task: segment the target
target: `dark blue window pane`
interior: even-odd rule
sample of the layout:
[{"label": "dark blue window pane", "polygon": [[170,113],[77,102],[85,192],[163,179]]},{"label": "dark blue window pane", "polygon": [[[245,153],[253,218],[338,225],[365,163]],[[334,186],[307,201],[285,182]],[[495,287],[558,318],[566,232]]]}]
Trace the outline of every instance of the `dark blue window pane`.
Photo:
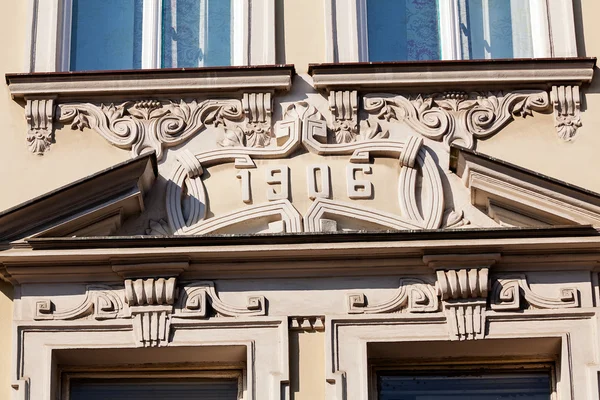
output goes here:
[{"label": "dark blue window pane", "polygon": [[163,0],[162,67],[166,68],[177,67],[222,66],[231,65],[231,0]]},{"label": "dark blue window pane", "polygon": [[76,380],[71,383],[70,400],[160,400],[168,399],[177,400],[236,400],[238,396],[238,381],[233,379],[197,379],[195,380],[182,380],[158,381],[150,383],[146,380],[128,380],[124,381],[98,380]]},{"label": "dark blue window pane", "polygon": [[436,60],[441,58],[437,0],[367,0],[368,61],[421,60]]},{"label": "dark blue window pane", "polygon": [[70,69],[74,71],[91,70],[112,70],[141,68],[142,31],[142,0],[73,0],[71,38]]},{"label": "dark blue window pane", "polygon": [[432,375],[422,376],[417,375],[411,376],[404,375],[382,374],[378,375],[378,382],[379,400],[507,400],[511,399],[528,400],[550,400],[551,392],[550,378],[548,374],[540,373],[527,373],[525,374],[507,374],[472,376],[436,376]]}]

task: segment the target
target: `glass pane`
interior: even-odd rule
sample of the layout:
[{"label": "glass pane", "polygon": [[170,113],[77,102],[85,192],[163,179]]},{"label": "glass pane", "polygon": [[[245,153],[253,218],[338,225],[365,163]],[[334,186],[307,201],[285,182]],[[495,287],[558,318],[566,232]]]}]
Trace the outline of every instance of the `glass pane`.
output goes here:
[{"label": "glass pane", "polygon": [[91,70],[112,70],[141,68],[142,30],[142,0],[73,0],[71,38],[70,69],[74,71]]},{"label": "glass pane", "polygon": [[509,399],[532,400],[550,400],[551,392],[550,378],[548,374],[540,373],[530,374],[506,374],[475,376],[428,376],[378,375],[379,400],[500,400]]},{"label": "glass pane", "polygon": [[231,65],[232,9],[230,0],[163,0],[162,64],[163,68],[180,67],[219,66]]},{"label": "glass pane", "polygon": [[162,400],[166,399],[181,400],[238,400],[238,382],[234,379],[211,379],[161,380],[150,383],[146,380],[107,380],[74,380],[71,384],[70,400],[77,400]]},{"label": "glass pane", "polygon": [[533,47],[531,31],[531,18],[529,1],[521,0],[459,0],[459,6],[460,22],[463,58],[468,59],[513,58],[524,58],[533,57]]},{"label": "glass pane", "polygon": [[438,18],[438,6],[436,0],[367,0],[368,61],[436,60],[441,58]]}]

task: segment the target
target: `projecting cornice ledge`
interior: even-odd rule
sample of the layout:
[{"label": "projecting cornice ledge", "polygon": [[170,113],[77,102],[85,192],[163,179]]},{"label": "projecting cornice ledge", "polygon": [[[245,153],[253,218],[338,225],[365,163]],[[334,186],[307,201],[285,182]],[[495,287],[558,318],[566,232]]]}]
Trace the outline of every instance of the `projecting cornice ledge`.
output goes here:
[{"label": "projecting cornice ledge", "polygon": [[286,91],[290,89],[295,70],[293,65],[214,67],[200,68],[105,71],[39,73],[22,73],[6,74],[6,82],[14,99],[46,96],[63,101],[77,99],[90,100],[95,97],[106,96],[113,98],[117,96],[124,96],[128,98],[133,95],[148,96],[210,93],[224,93],[261,90],[276,91]]},{"label": "projecting cornice ledge", "polygon": [[[540,112],[553,111],[558,136],[565,141],[572,141],[582,124],[580,116],[580,88],[591,83],[597,58],[555,58],[551,59],[517,59],[361,63],[309,64],[309,73],[312,77],[314,87],[329,94],[331,109],[358,109],[357,90],[366,95],[364,101],[365,110],[380,119],[404,119],[418,126],[421,119],[434,124],[421,129],[426,137],[430,129],[446,125],[442,121],[449,112],[450,119],[467,122],[466,127],[445,135],[449,144],[458,140],[467,147],[473,148],[473,138],[483,138],[493,135],[515,116],[529,116],[533,111]],[[423,118],[424,113],[431,114]]]},{"label": "projecting cornice ledge", "polygon": [[322,90],[363,89],[415,89],[422,90],[427,87],[437,90],[476,90],[511,87],[512,89],[538,87],[542,86],[548,88],[561,85],[580,85],[591,83],[597,58],[554,58],[552,59],[509,59],[487,60],[433,61],[398,62],[309,64],[309,73],[312,77],[315,88]]},{"label": "projecting cornice ledge", "polygon": [[88,128],[96,131],[114,146],[131,151],[133,158],[149,150],[155,151],[158,160],[162,159],[164,149],[182,144],[210,126],[221,126],[230,123],[247,135],[271,130],[272,99],[274,93],[289,91],[295,71],[293,64],[268,66],[219,67],[180,69],[107,71],[6,74],[6,80],[13,99],[25,100],[25,116],[28,126],[26,139],[31,153],[44,154],[54,142],[54,121],[69,124],[73,130]]}]

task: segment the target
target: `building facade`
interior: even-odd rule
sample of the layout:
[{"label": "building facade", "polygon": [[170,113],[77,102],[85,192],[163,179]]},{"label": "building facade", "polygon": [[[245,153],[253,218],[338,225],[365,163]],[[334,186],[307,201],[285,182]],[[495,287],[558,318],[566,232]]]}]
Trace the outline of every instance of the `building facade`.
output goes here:
[{"label": "building facade", "polygon": [[279,399],[362,399],[483,397],[500,393],[531,399],[599,399],[600,206],[599,149],[600,85],[595,56],[600,53],[597,0],[449,0],[445,1],[309,0],[158,1],[28,0],[3,4],[0,69],[7,77],[0,100],[2,195],[0,199],[0,319],[0,399],[143,398],[151,392],[158,398]]}]

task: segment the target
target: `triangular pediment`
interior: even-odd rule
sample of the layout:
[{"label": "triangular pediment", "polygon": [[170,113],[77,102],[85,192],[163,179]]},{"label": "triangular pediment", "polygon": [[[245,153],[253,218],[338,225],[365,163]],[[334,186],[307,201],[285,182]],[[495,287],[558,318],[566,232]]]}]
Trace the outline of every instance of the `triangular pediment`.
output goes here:
[{"label": "triangular pediment", "polygon": [[17,241],[24,238],[39,237],[107,236],[117,233],[125,219],[141,215],[145,208],[144,197],[153,185],[157,175],[156,157],[152,153],[137,157],[52,191],[6,211],[0,214],[0,241]]}]

